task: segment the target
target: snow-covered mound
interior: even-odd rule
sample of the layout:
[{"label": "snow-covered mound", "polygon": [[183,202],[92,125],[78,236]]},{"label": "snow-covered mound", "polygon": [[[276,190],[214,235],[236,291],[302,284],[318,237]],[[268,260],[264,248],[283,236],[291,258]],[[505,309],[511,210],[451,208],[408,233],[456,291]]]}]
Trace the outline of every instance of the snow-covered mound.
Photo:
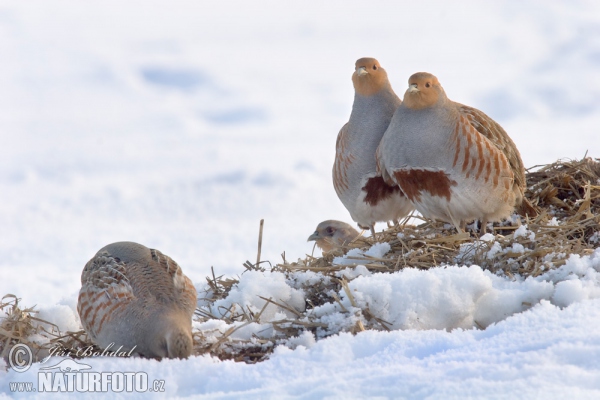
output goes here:
[{"label": "snow-covered mound", "polygon": [[[193,397],[202,394],[211,398],[255,398],[297,396],[302,398],[381,396],[420,398],[429,397],[457,398],[466,396],[485,397],[497,392],[503,398],[541,396],[545,398],[560,398],[567,395],[579,398],[592,398],[600,393],[600,330],[593,328],[600,325],[600,254],[600,248],[588,256],[571,256],[562,267],[536,277],[512,280],[487,272],[476,266],[444,266],[427,270],[407,269],[392,273],[373,273],[363,266],[344,268],[329,276],[309,271],[292,273],[252,271],[244,273],[225,297],[210,304],[205,300],[200,309],[220,316],[194,323],[195,332],[219,358],[205,354],[185,360],[150,360],[113,357],[90,357],[82,359],[94,371],[144,371],[151,380],[164,380],[166,392],[155,396]],[[78,320],[71,305],[41,306],[39,315],[62,327],[77,327]],[[11,381],[37,381],[40,368],[58,363],[63,357],[53,357],[41,364],[36,362],[26,373],[0,373],[0,390],[7,392]],[[340,290],[327,294],[334,300],[306,311],[303,306],[311,295],[305,288],[328,285],[336,279],[346,282]],[[291,327],[304,325],[297,336],[288,337]],[[263,359],[254,365],[232,360],[254,361]],[[243,314],[248,316],[246,321],[235,321]],[[153,396],[149,392],[138,396]]]}]

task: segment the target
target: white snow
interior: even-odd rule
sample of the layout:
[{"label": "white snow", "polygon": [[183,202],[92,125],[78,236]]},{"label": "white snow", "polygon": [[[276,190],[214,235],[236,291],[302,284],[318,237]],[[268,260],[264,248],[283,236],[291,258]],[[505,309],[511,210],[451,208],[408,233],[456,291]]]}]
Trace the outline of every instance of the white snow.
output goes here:
[{"label": "white snow", "polygon": [[[259,297],[259,296],[289,305],[299,311],[303,311],[305,303],[304,295],[297,290],[288,286],[282,273],[272,272],[268,274],[264,274],[258,271],[248,271],[242,275],[237,285],[231,291],[225,299],[216,301],[213,308],[213,314],[221,317],[220,310],[229,310],[232,306],[236,304],[257,313],[261,311],[268,301]],[[281,318],[280,312],[286,313],[285,309],[278,308],[271,303],[266,308],[261,315],[261,321],[270,321],[276,318]]]},{"label": "white snow", "polygon": [[[82,267],[103,245],[123,239],[143,243],[173,257],[201,291],[213,265],[216,274],[239,275],[240,283],[212,312],[234,308],[260,312],[268,299],[301,311],[305,306],[302,285],[334,279],[313,273],[242,273],[244,261],[255,258],[259,221],[265,219],[262,260],[297,259],[312,250],[305,238],[325,219],[352,221],[332,190],[331,173],[336,135],[350,114],[353,93],[350,78],[356,58],[373,55],[382,62],[398,95],[403,92],[409,75],[419,70],[436,73],[451,99],[478,107],[502,124],[520,149],[526,167],[562,158],[599,157],[600,95],[600,3],[588,1],[406,2],[381,1],[369,8],[362,2],[172,2],[62,1],[57,3],[34,0],[0,4],[0,292],[16,294],[26,306],[37,304],[41,316],[64,330],[79,330],[76,305]],[[528,252],[520,243],[505,248],[490,234],[463,248],[454,265],[384,274],[370,272],[363,265],[369,257],[382,258],[389,250],[385,243],[335,259],[348,267],[336,276],[346,278],[357,308],[342,290],[335,294],[342,304],[328,303],[312,310],[312,317],[328,326],[282,342],[270,359],[252,366],[205,356],[165,361],[92,357],[84,360],[96,371],[147,371],[151,379],[165,379],[167,396],[213,398],[376,398],[599,398],[600,389],[600,252],[585,256],[564,256],[565,265],[531,279],[498,277],[473,264],[478,250],[490,261],[498,254]],[[279,337],[269,322],[290,316],[291,311],[269,303],[258,322],[246,325],[215,320],[193,324],[211,343],[233,326],[232,339]],[[38,363],[25,373],[0,370],[0,397],[10,394],[9,382],[37,381]],[[377,321],[364,319],[365,308],[393,329],[388,333]],[[523,225],[515,233],[535,243],[535,235]],[[349,334],[358,321],[377,330]],[[163,398],[159,393],[134,394],[130,397]]]},{"label": "white snow", "polygon": [[557,219],[555,218],[557,217],[553,217],[548,223],[548,226],[558,226],[559,224]]},{"label": "white snow", "polygon": [[[535,239],[535,233],[529,230],[528,230],[526,225],[520,225],[515,231],[513,235],[514,238],[523,237],[527,237],[530,241],[534,241]],[[552,221],[555,221],[555,218],[554,218],[549,225],[552,225]]]},{"label": "white snow", "polygon": [[334,258],[333,263],[335,265],[353,265],[359,263],[364,263],[365,259],[372,258],[382,258],[386,253],[390,251],[390,244],[383,242],[385,243],[376,243],[372,246],[368,250],[364,252],[359,249],[352,249],[347,252],[344,256]]},{"label": "white snow", "polygon": [[[93,371],[146,371],[150,380],[165,379],[166,396],[186,398],[201,394],[211,398],[253,398],[298,396],[302,398],[383,396],[419,398],[432,397],[454,398],[471,397],[525,397],[562,398],[567,395],[577,398],[592,398],[600,394],[600,362],[600,333],[591,327],[600,325],[600,299],[574,287],[570,288],[572,305],[563,309],[544,298],[551,297],[553,285],[546,281],[529,279],[524,282],[509,282],[485,273],[476,267],[433,268],[431,275],[423,271],[407,270],[394,274],[388,283],[382,273],[372,278],[357,278],[350,284],[359,305],[368,302],[372,311],[389,310],[381,315],[396,324],[391,331],[367,331],[356,334],[342,333],[317,341],[309,331],[277,348],[269,360],[253,365],[218,360],[205,356],[193,357],[185,361],[165,360],[158,362],[151,360],[93,357],[80,360],[91,366]],[[13,381],[36,381],[39,367],[56,364],[60,359],[52,358],[42,365],[35,364],[25,373],[10,372],[0,374],[0,387],[5,388]],[[237,338],[262,333],[259,325],[237,333]],[[207,332],[225,323],[212,320],[200,328]],[[555,288],[555,296],[564,292],[561,285],[579,280],[560,281]],[[488,326],[484,331],[473,327],[474,320]],[[330,313],[332,325],[349,317],[337,319]],[[153,396],[151,392],[139,396]]]},{"label": "white snow", "polygon": [[[166,395],[182,397],[203,394],[212,397],[234,398],[240,396],[251,398],[297,396],[303,397],[356,396],[461,397],[465,396],[486,397],[491,389],[501,397],[510,397],[521,391],[526,398],[531,393],[550,398],[561,398],[568,386],[577,396],[592,397],[600,393],[600,361],[600,333],[594,327],[600,323],[600,248],[589,256],[571,256],[563,266],[535,278],[510,280],[490,273],[477,266],[461,267],[456,266],[436,267],[428,270],[406,269],[390,274],[371,274],[355,277],[347,284],[353,299],[342,289],[336,294],[342,304],[327,303],[312,310],[313,322],[325,323],[328,328],[318,328],[316,337],[307,330],[294,338],[282,340],[269,360],[253,365],[216,360],[206,356],[192,357],[186,361],[125,359],[116,357],[92,357],[81,360],[99,371],[144,371],[153,379],[166,379]],[[318,274],[311,272],[306,280],[299,279],[285,280],[281,272],[245,272],[227,298],[216,302],[212,310],[246,309],[257,314],[265,303],[261,296],[300,308],[304,297],[299,285],[316,281]],[[272,338],[278,335],[267,322],[286,319],[285,309],[269,304],[261,315],[259,324],[213,320],[193,324],[209,344],[214,342],[233,327],[229,341],[250,340],[257,346],[260,338]],[[40,314],[63,328],[77,326],[78,319],[72,307],[62,305],[41,309]],[[56,364],[61,359],[54,357],[22,374],[11,370],[0,375],[0,387],[7,388],[9,382],[35,380],[40,367]],[[377,331],[369,330],[353,335],[347,332],[359,321]],[[364,315],[367,308],[370,315],[384,321],[385,328]],[[307,392],[301,392],[302,381],[311,383]]]},{"label": "white snow", "polygon": [[370,276],[373,274],[363,265],[358,265],[354,268],[346,268],[342,270],[335,273],[336,276],[345,278],[346,280],[350,280],[355,278],[359,276]]}]

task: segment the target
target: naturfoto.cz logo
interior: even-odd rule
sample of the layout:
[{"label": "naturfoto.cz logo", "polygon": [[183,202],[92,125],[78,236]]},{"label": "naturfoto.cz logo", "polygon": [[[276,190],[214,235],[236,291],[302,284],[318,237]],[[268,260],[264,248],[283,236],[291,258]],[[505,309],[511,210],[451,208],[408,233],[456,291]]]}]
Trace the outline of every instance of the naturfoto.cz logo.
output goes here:
[{"label": "naturfoto.cz logo", "polygon": [[[100,372],[88,371],[93,368],[87,364],[79,362],[69,358],[66,358],[54,365],[40,368],[38,375],[37,388],[33,387],[33,382],[9,382],[9,388],[11,392],[143,392],[164,392],[165,380],[154,380],[150,386],[147,372]],[[31,367],[33,356],[30,348],[23,344],[16,344],[9,353],[9,365],[17,372],[25,372]],[[50,356],[42,360],[41,365],[48,360]],[[51,355],[58,352],[54,351]]]}]

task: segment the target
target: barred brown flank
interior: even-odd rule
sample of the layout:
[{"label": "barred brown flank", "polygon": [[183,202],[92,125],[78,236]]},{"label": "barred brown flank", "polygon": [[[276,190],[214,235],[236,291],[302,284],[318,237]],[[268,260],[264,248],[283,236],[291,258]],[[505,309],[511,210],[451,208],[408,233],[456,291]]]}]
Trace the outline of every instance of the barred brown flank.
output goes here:
[{"label": "barred brown flank", "polygon": [[[463,172],[467,171],[470,159],[470,147],[472,142],[468,124],[464,124],[463,127],[463,135],[466,140],[466,144],[464,147],[464,152],[465,150],[463,162],[462,171]],[[464,116],[460,118],[464,120]]]},{"label": "barred brown flank", "polygon": [[[483,112],[472,107],[457,103],[461,113],[467,116],[468,120],[475,129],[486,138],[485,145],[489,150],[489,141],[504,154],[509,165],[513,172],[516,187],[522,192],[525,190],[525,170],[517,148],[512,140],[500,125],[490,118]],[[487,175],[489,176],[490,172],[486,166]]]},{"label": "barred brown flank", "polygon": [[483,142],[481,140],[477,140],[478,157],[480,161],[476,176],[475,177],[476,180],[479,180],[480,177],[486,163],[487,163],[487,159],[484,157],[483,152],[483,146],[481,142]]},{"label": "barred brown flank", "polygon": [[453,135],[452,137],[455,143],[454,142],[455,149],[455,153],[453,161],[452,167],[455,167],[458,161],[459,156],[461,147],[460,142],[460,138],[459,131],[460,125],[456,124]]}]

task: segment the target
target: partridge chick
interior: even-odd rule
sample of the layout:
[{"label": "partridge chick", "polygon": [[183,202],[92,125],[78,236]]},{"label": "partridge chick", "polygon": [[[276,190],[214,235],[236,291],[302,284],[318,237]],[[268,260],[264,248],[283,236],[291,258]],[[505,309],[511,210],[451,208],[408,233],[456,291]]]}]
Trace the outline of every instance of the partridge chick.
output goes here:
[{"label": "partridge chick", "polygon": [[327,220],[320,223],[313,234],[309,236],[307,241],[315,241],[318,247],[324,252],[328,252],[346,245],[361,237],[361,233],[345,222],[334,220]]}]

